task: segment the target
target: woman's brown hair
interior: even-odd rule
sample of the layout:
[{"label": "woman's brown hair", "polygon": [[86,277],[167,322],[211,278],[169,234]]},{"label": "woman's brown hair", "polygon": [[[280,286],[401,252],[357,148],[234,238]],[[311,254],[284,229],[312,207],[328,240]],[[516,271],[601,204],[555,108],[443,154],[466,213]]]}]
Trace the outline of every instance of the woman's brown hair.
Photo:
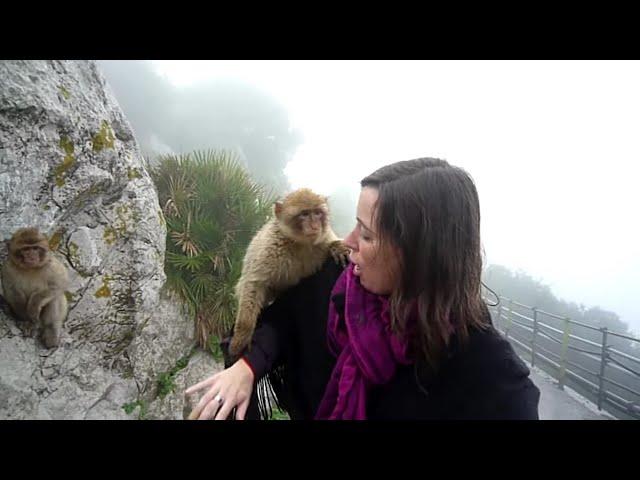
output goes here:
[{"label": "woman's brown hair", "polygon": [[403,332],[411,313],[417,311],[417,323],[411,327],[410,344],[418,360],[423,360],[431,371],[436,369],[449,339],[450,328],[459,342],[466,343],[471,327],[487,327],[486,309],[481,296],[481,279],[482,259],[480,237],[480,212],[478,194],[473,181],[467,172],[442,160],[431,157],[393,163],[379,169],[361,181],[361,186],[376,188],[378,194],[373,221],[382,246],[389,245],[400,251],[400,267],[399,284],[390,297],[392,316],[395,328]]}]

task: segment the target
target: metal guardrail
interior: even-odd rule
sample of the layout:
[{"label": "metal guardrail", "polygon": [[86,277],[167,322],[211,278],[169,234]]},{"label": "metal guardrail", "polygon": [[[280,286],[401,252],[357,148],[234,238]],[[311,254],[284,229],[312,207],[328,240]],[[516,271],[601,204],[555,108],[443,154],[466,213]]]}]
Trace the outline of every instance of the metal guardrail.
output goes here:
[{"label": "metal guardrail", "polygon": [[[608,330],[606,327],[599,328],[523,304],[506,297],[498,296],[500,300],[496,306],[488,304],[496,328],[501,331],[513,345],[530,357],[530,366],[535,366],[537,360],[544,362],[544,370],[557,380],[559,388],[564,389],[566,383],[570,381],[572,387],[576,385],[595,401],[599,410],[605,410],[619,418],[640,419],[640,391],[635,388],[640,388],[640,358],[616,349],[609,343],[612,337],[622,338],[640,344],[640,339]],[[601,336],[601,343],[572,334],[572,326],[600,332]],[[590,370],[586,364],[578,360],[587,358],[598,363],[598,372]],[[544,316],[562,322],[562,328],[558,328],[543,321]],[[515,311],[514,307],[531,312],[531,316]],[[585,378],[585,373],[597,378],[597,383]],[[574,362],[569,357],[569,352],[576,352],[578,358],[573,357]],[[541,343],[541,338],[549,342],[546,349]],[[623,381],[622,372],[632,380]],[[614,371],[617,375],[617,380],[610,377]],[[618,388],[618,393],[611,390],[611,386]],[[556,346],[556,352],[551,350],[552,346]]]}]

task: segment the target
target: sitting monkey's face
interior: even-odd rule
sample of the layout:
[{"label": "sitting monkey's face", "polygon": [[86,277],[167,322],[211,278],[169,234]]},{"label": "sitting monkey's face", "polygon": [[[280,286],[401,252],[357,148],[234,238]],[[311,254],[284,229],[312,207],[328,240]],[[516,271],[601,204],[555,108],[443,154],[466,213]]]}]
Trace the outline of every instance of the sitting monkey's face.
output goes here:
[{"label": "sitting monkey's face", "polygon": [[14,235],[9,245],[9,251],[11,260],[17,268],[26,269],[39,269],[47,263],[49,249],[46,237],[34,228],[20,229]]},{"label": "sitting monkey's face", "polygon": [[44,253],[40,247],[31,246],[24,248],[19,252],[22,257],[22,262],[26,267],[35,268],[39,266],[43,259]]}]

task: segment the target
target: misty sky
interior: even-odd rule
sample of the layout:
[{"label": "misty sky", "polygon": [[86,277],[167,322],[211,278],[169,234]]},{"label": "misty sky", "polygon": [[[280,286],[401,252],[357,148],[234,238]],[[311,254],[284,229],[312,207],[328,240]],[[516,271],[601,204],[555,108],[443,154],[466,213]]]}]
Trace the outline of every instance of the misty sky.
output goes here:
[{"label": "misty sky", "polygon": [[523,270],[547,284],[559,298],[615,311],[636,333],[640,333],[640,229],[637,210],[640,205],[640,188],[637,176],[640,153],[640,62],[588,61],[153,61],[154,68],[178,87],[213,78],[238,79],[257,86],[273,95],[287,108],[293,126],[303,131],[304,142],[285,171],[294,187],[308,186],[327,194],[348,187],[356,198],[360,179],[378,167],[391,162],[425,156],[440,157],[467,170],[475,179],[481,202],[483,244],[487,262]]}]

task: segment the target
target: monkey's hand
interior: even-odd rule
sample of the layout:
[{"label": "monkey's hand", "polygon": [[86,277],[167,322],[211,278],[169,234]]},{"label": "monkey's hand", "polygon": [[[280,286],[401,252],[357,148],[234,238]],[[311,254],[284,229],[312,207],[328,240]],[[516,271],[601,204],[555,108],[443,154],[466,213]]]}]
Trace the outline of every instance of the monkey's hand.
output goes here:
[{"label": "monkey's hand", "polygon": [[350,249],[346,247],[342,240],[337,240],[332,242],[329,246],[329,251],[332,257],[336,263],[341,265],[345,268],[349,261],[349,257]]},{"label": "monkey's hand", "polygon": [[28,300],[26,310],[28,318],[35,322],[39,321],[41,310],[42,312],[43,307],[50,303],[54,299],[64,295],[64,291],[56,288],[40,290],[31,294]]},{"label": "monkey's hand", "polygon": [[44,305],[50,301],[52,297],[51,293],[47,290],[42,290],[33,293],[28,300],[27,305],[26,311],[28,319],[35,322],[39,321],[40,313]]}]

